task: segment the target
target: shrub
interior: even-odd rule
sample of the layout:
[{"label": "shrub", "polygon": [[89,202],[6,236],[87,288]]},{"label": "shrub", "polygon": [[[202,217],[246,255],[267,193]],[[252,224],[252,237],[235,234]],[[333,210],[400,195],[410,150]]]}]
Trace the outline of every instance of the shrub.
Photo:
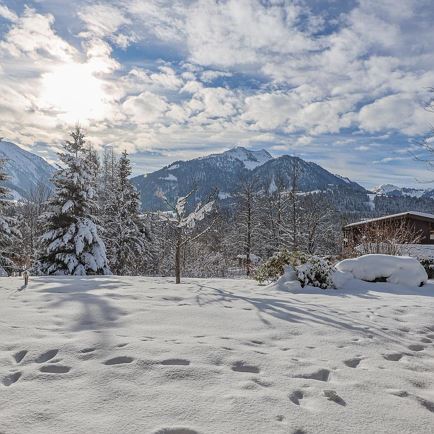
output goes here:
[{"label": "shrub", "polygon": [[322,258],[315,256],[311,256],[307,262],[296,267],[298,279],[303,287],[307,285],[318,287],[323,289],[332,288],[333,284],[332,276],[333,268],[329,262]]},{"label": "shrub", "polygon": [[297,273],[297,277],[302,286],[309,285],[322,288],[323,289],[333,287],[333,284],[331,276],[333,269],[328,261],[317,256],[309,255],[299,251],[290,252],[286,249],[277,253],[270,258],[262,265],[257,269],[254,278],[260,282],[277,280],[284,272],[285,265],[291,265]]},{"label": "shrub", "polygon": [[277,280],[284,272],[284,266],[289,265],[295,266],[300,265],[306,262],[308,256],[301,252],[290,252],[286,249],[276,253],[270,258],[260,266],[257,269],[255,273],[254,278],[260,282]]},{"label": "shrub", "polygon": [[283,274],[284,270],[284,266],[290,264],[290,253],[285,248],[284,250],[275,254],[260,266],[259,266],[255,272],[254,278],[261,283],[268,280],[274,281]]},{"label": "shrub", "polygon": [[427,274],[429,279],[432,279],[434,276],[434,261],[431,259],[420,259],[420,261],[419,261],[424,268]]}]

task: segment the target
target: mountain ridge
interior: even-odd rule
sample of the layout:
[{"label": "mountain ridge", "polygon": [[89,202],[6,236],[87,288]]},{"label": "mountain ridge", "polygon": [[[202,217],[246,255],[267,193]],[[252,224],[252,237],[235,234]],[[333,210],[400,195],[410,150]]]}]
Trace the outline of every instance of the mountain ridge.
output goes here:
[{"label": "mountain ridge", "polygon": [[208,155],[189,160],[179,160],[156,171],[131,178],[131,180],[141,194],[142,204],[143,209],[154,211],[165,209],[164,203],[159,196],[158,192],[163,192],[169,201],[174,201],[179,196],[187,194],[193,187],[197,188],[195,201],[203,201],[212,190],[217,189],[221,200],[228,199],[234,195],[242,182],[254,181],[257,191],[272,191],[278,184],[287,189],[290,184],[293,170],[297,166],[298,174],[298,188],[304,192],[320,190],[339,189],[358,193],[367,194],[367,189],[347,178],[335,175],[315,163],[306,161],[298,157],[286,155],[274,158],[265,150],[252,151],[242,147],[236,147],[221,153]]},{"label": "mountain ridge", "polygon": [[377,195],[381,195],[389,197],[403,197],[428,198],[434,199],[434,189],[421,189],[410,187],[399,187],[395,185],[391,184],[382,184],[372,189],[372,192]]},{"label": "mountain ridge", "polygon": [[[196,185],[197,191],[194,199],[197,203],[207,198],[211,191],[217,189],[222,203],[228,204],[233,202],[232,198],[239,190],[240,183],[253,180],[257,191],[272,193],[279,188],[290,189],[292,173],[296,165],[298,169],[298,188],[300,192],[329,192],[346,210],[347,204],[357,202],[356,208],[360,210],[376,211],[373,197],[405,201],[411,200],[430,201],[434,198],[434,189],[422,189],[385,184],[369,191],[359,184],[338,174],[333,174],[316,163],[307,161],[295,156],[285,155],[274,157],[266,150],[252,150],[241,147],[235,147],[224,152],[205,155],[189,160],[178,160],[155,171],[144,175],[135,176],[130,179],[141,195],[143,209],[153,211],[167,209],[156,193],[162,191],[170,201],[187,193]],[[5,184],[11,191],[14,199],[29,198],[40,182],[46,188],[52,189],[50,180],[56,168],[39,156],[11,142],[0,140],[0,158],[6,159],[6,171],[10,178]]]},{"label": "mountain ridge", "polygon": [[9,179],[5,182],[5,186],[11,191],[13,198],[17,200],[22,198],[29,199],[32,192],[40,185],[47,189],[51,189],[52,185],[50,180],[55,171],[54,167],[41,157],[31,152],[27,151],[14,143],[0,139],[0,159],[5,159],[5,169]]}]

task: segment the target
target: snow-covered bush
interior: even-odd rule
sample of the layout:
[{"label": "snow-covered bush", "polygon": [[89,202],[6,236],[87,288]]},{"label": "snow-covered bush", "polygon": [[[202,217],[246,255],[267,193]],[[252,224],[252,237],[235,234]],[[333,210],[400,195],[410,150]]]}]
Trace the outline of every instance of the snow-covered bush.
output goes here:
[{"label": "snow-covered bush", "polygon": [[409,286],[419,286],[423,284],[427,281],[428,277],[424,268],[417,259],[406,256],[395,256],[380,254],[372,254],[362,256],[357,258],[344,260],[335,265],[337,271],[333,278],[336,287],[343,287],[350,279],[357,279],[371,282],[380,281],[386,281],[391,283]]},{"label": "snow-covered bush", "polygon": [[434,260],[432,259],[419,259],[419,261],[425,270],[427,274],[430,279],[434,277]]},{"label": "snow-covered bush", "polygon": [[[303,287],[307,285],[318,287],[324,289],[333,287],[332,277],[333,268],[328,261],[320,257],[299,252],[290,252],[286,249],[274,255],[261,266],[257,270],[254,278],[260,282],[269,281],[274,281],[281,278],[285,273],[295,278]],[[289,279],[284,278],[285,282]]]},{"label": "snow-covered bush", "polygon": [[264,263],[260,266],[257,269],[254,276],[255,279],[262,283],[263,282],[269,280],[273,281],[279,278],[284,272],[284,267],[291,263],[291,255],[288,250],[285,249],[275,254]]},{"label": "snow-covered bush", "polygon": [[332,277],[333,271],[333,267],[329,262],[322,258],[317,256],[311,256],[307,262],[295,267],[296,269],[298,279],[303,287],[308,285],[325,289],[334,287]]},{"label": "snow-covered bush", "polygon": [[284,270],[285,266],[290,265],[294,267],[305,263],[308,261],[309,255],[307,255],[302,252],[290,252],[286,249],[276,253],[264,263],[258,267],[255,273],[254,278],[260,282],[269,281],[274,281],[284,274]]}]

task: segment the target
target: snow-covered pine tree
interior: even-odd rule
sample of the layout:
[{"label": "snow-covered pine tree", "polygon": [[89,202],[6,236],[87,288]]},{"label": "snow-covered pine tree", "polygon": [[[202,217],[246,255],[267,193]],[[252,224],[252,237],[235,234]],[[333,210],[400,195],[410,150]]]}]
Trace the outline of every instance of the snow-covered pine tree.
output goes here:
[{"label": "snow-covered pine tree", "polygon": [[12,259],[13,255],[12,247],[14,244],[14,240],[19,236],[19,232],[14,227],[14,220],[10,217],[6,216],[7,201],[6,199],[9,191],[3,184],[8,178],[4,168],[5,160],[0,159],[0,276],[7,276],[13,267],[13,263]]},{"label": "snow-covered pine tree", "polygon": [[105,208],[104,223],[105,231],[103,236],[106,240],[109,262],[113,273],[121,275],[129,275],[138,274],[147,268],[146,263],[152,259],[152,251],[151,238],[140,214],[140,203],[139,194],[130,181],[131,167],[127,152],[125,150],[116,163],[114,181],[111,187],[106,187],[107,203]]},{"label": "snow-covered pine tree", "polygon": [[16,220],[16,226],[19,231],[21,236],[14,242],[14,253],[15,251],[14,261],[19,269],[26,269],[31,267],[35,262],[39,256],[38,251],[39,245],[38,241],[43,232],[40,222],[41,215],[46,209],[48,199],[51,193],[51,189],[44,183],[38,182],[36,186],[29,191],[27,198],[20,200],[19,204],[14,207],[14,216]]},{"label": "snow-covered pine tree", "polygon": [[40,237],[43,250],[38,266],[39,270],[45,274],[82,275],[93,274],[111,274],[106,256],[105,246],[98,233],[98,227],[95,215],[97,210],[97,205],[95,195],[96,190],[93,163],[89,163],[89,152],[85,145],[84,135],[80,127],[76,127],[71,133],[72,140],[64,143],[64,152],[59,154],[62,166],[53,177],[55,191],[49,202],[49,210],[41,216],[45,223],[46,232]]},{"label": "snow-covered pine tree", "polygon": [[112,146],[106,146],[103,150],[102,157],[101,172],[99,182],[98,200],[99,200],[101,214],[104,215],[107,202],[114,193],[114,184],[116,175],[117,161],[114,151]]}]

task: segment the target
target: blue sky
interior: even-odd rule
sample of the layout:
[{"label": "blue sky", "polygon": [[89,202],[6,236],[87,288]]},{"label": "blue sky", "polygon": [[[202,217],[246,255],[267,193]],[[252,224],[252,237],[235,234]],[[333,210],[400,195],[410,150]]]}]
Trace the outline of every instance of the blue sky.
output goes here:
[{"label": "blue sky", "polygon": [[191,158],[241,145],[253,149],[266,149],[273,155],[294,154],[322,165],[330,171],[346,176],[368,187],[384,183],[433,187],[419,182],[434,180],[434,174],[413,157],[420,150],[416,143],[430,131],[434,115],[424,108],[431,98],[429,88],[434,86],[434,9],[432,0],[373,0],[348,1],[328,0],[146,0],[88,1],[35,0],[27,2],[0,0],[0,135],[52,160],[71,126],[79,122],[86,128],[88,138],[97,148],[108,144],[130,151],[136,174],[154,170],[174,160]]}]

